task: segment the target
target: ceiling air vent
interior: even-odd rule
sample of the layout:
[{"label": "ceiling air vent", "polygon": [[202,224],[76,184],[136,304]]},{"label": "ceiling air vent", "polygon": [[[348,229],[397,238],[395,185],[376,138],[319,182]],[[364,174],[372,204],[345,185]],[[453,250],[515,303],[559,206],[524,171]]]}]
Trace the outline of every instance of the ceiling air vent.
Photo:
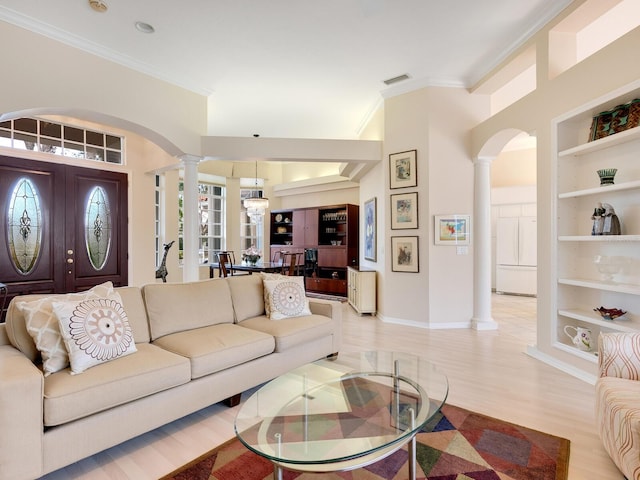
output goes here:
[{"label": "ceiling air vent", "polygon": [[390,85],[403,81],[407,80],[410,78],[408,74],[404,74],[397,76],[383,81],[386,85]]}]

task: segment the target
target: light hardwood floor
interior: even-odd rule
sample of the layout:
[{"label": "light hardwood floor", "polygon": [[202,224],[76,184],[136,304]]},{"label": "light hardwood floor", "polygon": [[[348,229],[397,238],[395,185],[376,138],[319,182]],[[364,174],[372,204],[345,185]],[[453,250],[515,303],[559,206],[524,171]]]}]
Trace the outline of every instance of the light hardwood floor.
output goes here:
[{"label": "light hardwood floor", "polygon": [[[624,478],[606,454],[596,432],[594,416],[594,387],[526,355],[526,346],[536,342],[535,320],[536,300],[532,298],[501,295],[493,295],[493,316],[500,326],[497,331],[450,330],[429,330],[386,324],[371,316],[358,316],[345,302],[343,328],[343,352],[377,349],[404,351],[422,355],[440,366],[448,376],[450,384],[449,403],[508,421],[569,439],[571,443],[569,480],[620,480]],[[217,404],[44,477],[48,480],[96,480],[157,479],[229,439],[233,436],[233,420],[238,407],[230,409]]]}]

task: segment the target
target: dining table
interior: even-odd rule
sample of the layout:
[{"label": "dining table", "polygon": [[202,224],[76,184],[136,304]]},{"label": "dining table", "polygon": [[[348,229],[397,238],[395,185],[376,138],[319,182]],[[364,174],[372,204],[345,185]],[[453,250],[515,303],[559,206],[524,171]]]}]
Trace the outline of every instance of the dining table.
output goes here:
[{"label": "dining table", "polygon": [[[249,274],[262,272],[269,273],[280,272],[282,269],[282,262],[260,262],[253,264],[242,262],[243,263],[230,264],[225,267],[233,274],[232,272],[248,272]],[[211,263],[209,266],[209,277],[214,278],[215,269],[219,269],[219,263]]]}]

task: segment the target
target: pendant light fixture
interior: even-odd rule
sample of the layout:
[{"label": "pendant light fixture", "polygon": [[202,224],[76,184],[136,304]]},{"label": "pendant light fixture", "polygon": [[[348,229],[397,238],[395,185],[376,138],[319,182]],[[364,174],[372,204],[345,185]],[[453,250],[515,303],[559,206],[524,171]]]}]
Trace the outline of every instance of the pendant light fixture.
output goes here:
[{"label": "pendant light fixture", "polygon": [[243,203],[248,215],[254,223],[259,223],[264,215],[266,210],[269,208],[269,203],[268,198],[262,196],[262,192],[258,190],[258,185],[257,174],[258,164],[256,160],[255,188],[252,192],[250,198],[246,198]]}]

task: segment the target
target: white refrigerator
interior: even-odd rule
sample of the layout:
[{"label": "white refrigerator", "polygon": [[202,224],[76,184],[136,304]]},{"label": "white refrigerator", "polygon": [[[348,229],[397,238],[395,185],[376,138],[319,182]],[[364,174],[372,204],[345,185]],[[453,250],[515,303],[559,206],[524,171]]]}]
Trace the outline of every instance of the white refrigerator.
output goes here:
[{"label": "white refrigerator", "polygon": [[537,295],[536,283],[537,279],[537,228],[536,217],[501,217],[497,219],[496,230],[496,291],[500,293],[506,293],[526,295]]}]

